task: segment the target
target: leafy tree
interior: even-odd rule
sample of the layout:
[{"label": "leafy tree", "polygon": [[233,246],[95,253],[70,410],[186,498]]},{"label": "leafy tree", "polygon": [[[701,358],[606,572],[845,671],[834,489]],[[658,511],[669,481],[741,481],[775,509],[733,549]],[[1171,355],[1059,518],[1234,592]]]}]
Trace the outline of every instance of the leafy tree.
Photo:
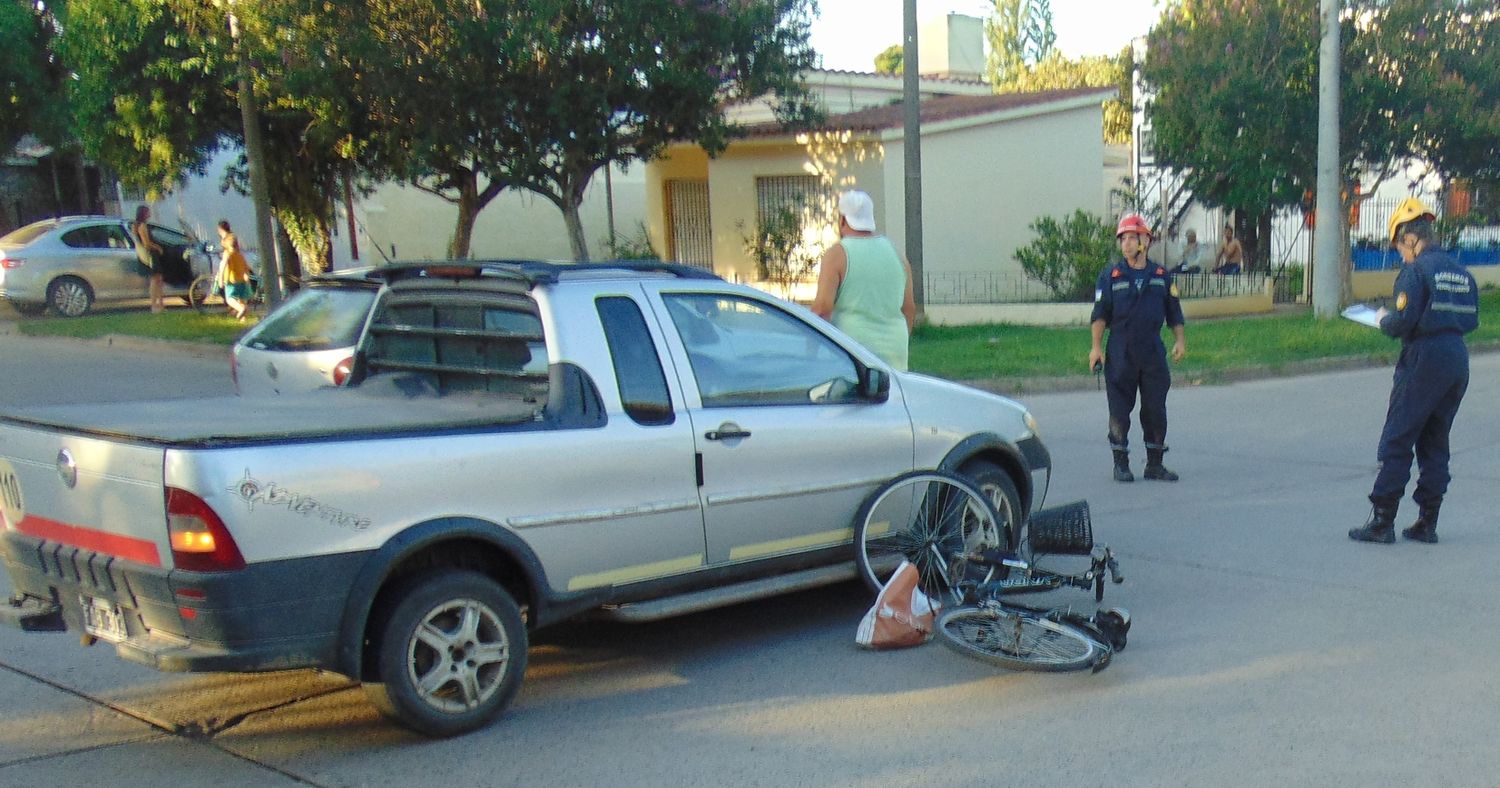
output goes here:
[{"label": "leafy tree", "polygon": [[189,30],[188,19],[160,0],[69,0],[67,22],[58,48],[74,77],[71,83],[73,128],[90,155],[109,164],[126,185],[156,192],[168,189],[189,173],[202,174],[210,156],[240,123],[234,95],[232,53],[226,48],[213,47]]},{"label": "leafy tree", "polygon": [[1027,66],[1040,62],[1053,52],[1056,39],[1052,26],[1050,0],[994,0],[994,11],[985,28],[990,45],[989,72],[990,81],[1004,92],[1025,70]]},{"label": "leafy tree", "polygon": [[[1272,209],[1294,205],[1316,184],[1318,27],[1317,4],[1291,0],[1182,0],[1170,6],[1150,35],[1142,76],[1152,95],[1147,104],[1159,160],[1182,173],[1195,196],[1208,204],[1242,210],[1252,217],[1262,238],[1268,234]],[[1362,183],[1366,195],[1410,159],[1423,157],[1451,176],[1495,166],[1500,127],[1495,10],[1491,4],[1446,0],[1358,0],[1346,3],[1341,22],[1341,171],[1346,184],[1365,172],[1374,172],[1376,183]],[[1266,249],[1252,249],[1258,259],[1265,259]]]},{"label": "leafy tree", "polygon": [[1015,257],[1025,272],[1048,288],[1059,301],[1086,301],[1090,299],[1099,271],[1119,253],[1112,227],[1100,218],[1080,209],[1061,220],[1047,215],[1032,222],[1030,228],[1036,237],[1030,244],[1016,251]]},{"label": "leafy tree", "polygon": [[903,68],[904,48],[902,44],[894,44],[876,55],[874,62],[875,72],[885,74],[903,74]]},{"label": "leafy tree", "polygon": [[1127,47],[1116,57],[1088,56],[1071,61],[1055,50],[1034,65],[1022,67],[999,92],[1029,92],[1086,87],[1117,87],[1117,97],[1104,102],[1104,141],[1115,144],[1128,143],[1131,138],[1132,114],[1132,84],[1133,56],[1131,47]]},{"label": "leafy tree", "polygon": [[[60,52],[73,72],[74,126],[88,152],[113,167],[123,182],[154,194],[171,189],[189,174],[203,174],[214,151],[243,142],[243,123],[238,101],[237,63],[225,6],[184,0],[71,0]],[[361,149],[349,143],[368,129],[356,121],[364,115],[339,89],[341,71],[329,69],[326,61],[298,57],[297,46],[315,17],[302,13],[292,0],[237,5],[242,32],[240,45],[247,47],[255,67],[254,86],[263,108],[260,119],[268,164],[266,171],[273,212],[295,245],[305,272],[321,272],[328,261],[331,211],[338,174],[348,176]],[[249,192],[244,157],[224,175],[224,187]],[[354,0],[318,2],[329,15]],[[271,260],[270,250],[262,250],[263,260]]]},{"label": "leafy tree", "polygon": [[790,126],[809,126],[817,114],[800,76],[815,63],[808,38],[812,0],[638,0],[628,3],[601,3],[594,0],[533,0],[523,27],[530,46],[518,50],[500,90],[515,98],[514,113],[504,134],[511,149],[531,151],[506,174],[512,182],[554,203],[563,213],[574,256],[581,261],[589,258],[578,210],[593,174],[606,165],[654,158],[673,142],[693,141],[715,155],[740,131],[724,115],[727,104],[772,94],[778,118]]},{"label": "leafy tree", "polygon": [[0,61],[0,155],[8,153],[25,134],[32,133],[54,145],[66,140],[66,121],[61,100],[62,71],[50,51],[56,35],[55,20],[45,7],[29,0],[0,0],[0,51],[6,54]]}]

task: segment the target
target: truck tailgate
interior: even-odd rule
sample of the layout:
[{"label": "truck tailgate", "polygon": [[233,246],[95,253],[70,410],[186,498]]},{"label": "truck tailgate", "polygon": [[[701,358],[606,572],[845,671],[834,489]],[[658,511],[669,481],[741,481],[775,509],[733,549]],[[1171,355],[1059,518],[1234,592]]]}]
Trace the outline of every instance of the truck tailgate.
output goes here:
[{"label": "truck tailgate", "polygon": [[157,446],[76,435],[0,422],[0,498],[6,530],[154,567],[161,567],[170,560],[163,485],[164,448]]}]

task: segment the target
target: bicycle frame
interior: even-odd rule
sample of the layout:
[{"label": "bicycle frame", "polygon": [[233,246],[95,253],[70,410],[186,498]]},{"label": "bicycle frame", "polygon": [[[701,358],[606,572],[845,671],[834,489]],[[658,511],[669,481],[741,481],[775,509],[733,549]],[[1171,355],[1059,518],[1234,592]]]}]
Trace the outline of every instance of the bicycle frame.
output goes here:
[{"label": "bicycle frame", "polygon": [[976,599],[991,598],[998,596],[1049,591],[1067,587],[1095,590],[1096,601],[1102,600],[1105,574],[1117,585],[1124,580],[1112,551],[1104,545],[1091,555],[1090,569],[1078,574],[1065,574],[1039,567],[1033,563],[1013,554],[998,554],[994,551],[984,551],[978,554],[964,556],[964,560],[983,566],[1002,570],[1002,577],[975,584],[970,590]]}]

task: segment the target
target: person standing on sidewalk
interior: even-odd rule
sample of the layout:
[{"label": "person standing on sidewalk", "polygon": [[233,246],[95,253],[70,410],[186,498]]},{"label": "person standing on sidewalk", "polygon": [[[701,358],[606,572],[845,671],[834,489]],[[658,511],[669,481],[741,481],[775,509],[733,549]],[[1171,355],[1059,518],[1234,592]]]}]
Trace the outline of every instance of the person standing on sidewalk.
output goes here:
[{"label": "person standing on sidewalk", "polygon": [[1478,328],[1478,286],[1473,276],[1435,243],[1433,227],[1436,215],[1417,199],[1409,197],[1397,206],[1388,223],[1388,238],[1404,262],[1393,289],[1394,311],[1380,310],[1380,330],[1402,342],[1377,455],[1379,469],[1369,498],[1373,510],[1364,526],[1349,530],[1351,540],[1394,544],[1394,519],[1410,475],[1414,455],[1420,472],[1413,498],[1420,510],[1415,523],[1401,532],[1408,539],[1435,544],[1439,510],[1449,483],[1449,434],[1469,381],[1469,358],[1463,335]]},{"label": "person standing on sidewalk", "polygon": [[[1175,284],[1166,268],[1148,259],[1147,250],[1153,238],[1149,227],[1139,215],[1124,216],[1117,225],[1117,238],[1123,258],[1102,270],[1097,282],[1091,321],[1092,346],[1088,356],[1089,367],[1096,371],[1103,365],[1109,413],[1108,437],[1114,460],[1114,480],[1121,482],[1135,481],[1128,462],[1128,434],[1138,392],[1140,397],[1140,419],[1147,458],[1143,476],[1148,480],[1175,481],[1180,477],[1163,465],[1167,425],[1166,400],[1171,381],[1161,330],[1164,321],[1173,331],[1172,359],[1179,362],[1185,355],[1185,323]],[[1102,344],[1106,327],[1109,331],[1107,345]]]},{"label": "person standing on sidewalk", "polygon": [[909,336],[916,317],[916,311],[910,267],[890,239],[876,233],[873,199],[864,191],[850,190],[839,196],[840,241],[827,249],[822,257],[812,311],[850,335],[896,369],[904,371],[908,368]]},{"label": "person standing on sidewalk", "polygon": [[164,282],[161,268],[163,248],[150,237],[149,226],[150,208],[144,204],[137,207],[134,222],[131,227],[138,260],[149,272],[148,292],[151,312],[156,315],[164,311]]}]

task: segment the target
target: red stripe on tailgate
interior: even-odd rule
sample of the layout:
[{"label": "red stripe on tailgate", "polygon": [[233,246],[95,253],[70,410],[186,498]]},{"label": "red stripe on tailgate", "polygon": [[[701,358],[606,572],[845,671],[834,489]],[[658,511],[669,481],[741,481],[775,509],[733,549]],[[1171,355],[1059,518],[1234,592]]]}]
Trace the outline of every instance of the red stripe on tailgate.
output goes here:
[{"label": "red stripe on tailgate", "polygon": [[25,515],[16,529],[23,534],[66,544],[154,566],[162,566],[156,543],[150,541],[72,525],[32,515]]}]

